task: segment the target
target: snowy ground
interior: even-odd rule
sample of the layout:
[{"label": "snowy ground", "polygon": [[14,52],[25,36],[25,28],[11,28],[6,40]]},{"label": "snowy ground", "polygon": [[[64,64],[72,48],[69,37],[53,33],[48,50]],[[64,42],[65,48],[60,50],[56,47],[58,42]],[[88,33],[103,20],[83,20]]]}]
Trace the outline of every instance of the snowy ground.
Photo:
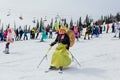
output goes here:
[{"label": "snowy ground", "polygon": [[59,74],[58,71],[52,71],[48,73],[43,72],[48,69],[50,64],[51,56],[54,50],[57,45],[54,46],[49,53],[48,57],[46,58],[38,68],[37,67],[40,61],[46,52],[49,47],[49,44],[55,39],[49,39],[44,42],[39,42],[39,40],[18,41],[17,41],[12,44],[10,44],[10,54],[4,54],[3,51],[5,46],[5,42],[0,43],[0,80],[119,80],[120,70],[120,46],[120,39],[116,38],[112,38],[114,34],[112,33],[107,33],[109,34],[104,33],[98,38],[93,38],[90,40],[83,40],[83,36],[78,43],[76,40],[76,42],[72,48],[70,48],[70,50],[80,63],[81,65],[81,67],[80,68],[74,60],[71,65],[68,68],[64,69],[64,70],[63,74]]}]

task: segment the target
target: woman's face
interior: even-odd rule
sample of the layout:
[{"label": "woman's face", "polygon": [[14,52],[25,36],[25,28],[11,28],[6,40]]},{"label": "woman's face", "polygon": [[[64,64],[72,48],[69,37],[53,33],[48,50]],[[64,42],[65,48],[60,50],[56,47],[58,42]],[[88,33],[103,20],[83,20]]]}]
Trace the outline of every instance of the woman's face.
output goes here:
[{"label": "woman's face", "polygon": [[65,34],[65,30],[60,30],[60,34]]}]

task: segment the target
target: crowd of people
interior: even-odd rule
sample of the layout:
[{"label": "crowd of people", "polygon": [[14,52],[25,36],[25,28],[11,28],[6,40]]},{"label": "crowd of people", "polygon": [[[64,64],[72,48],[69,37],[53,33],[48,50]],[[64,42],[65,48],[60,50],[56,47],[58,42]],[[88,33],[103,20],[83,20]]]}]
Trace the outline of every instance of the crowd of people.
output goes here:
[{"label": "crowd of people", "polygon": [[[106,31],[106,33],[109,33],[110,28],[112,29],[112,33],[116,34],[112,37],[117,37],[117,35],[120,40],[120,23],[118,22],[115,23],[112,23],[112,26],[108,25],[110,24],[103,25],[105,24],[101,25],[95,24],[87,26],[85,31],[85,35],[83,35],[83,27],[81,26],[76,26],[76,25],[69,28],[69,27],[65,25],[61,25],[54,28],[57,35],[56,39],[50,44],[51,47],[55,45],[57,42],[58,44],[58,45],[55,50],[52,57],[51,62],[51,64],[49,70],[60,69],[60,71],[62,71],[64,67],[69,66],[71,63],[71,58],[69,57],[69,53],[68,53],[71,43],[71,38],[67,32],[67,31],[71,30],[73,32],[74,36],[72,36],[72,39],[75,39],[75,37],[78,42],[80,37],[81,39],[81,36],[84,36],[84,40],[88,39],[89,41],[93,36],[98,37],[100,37],[98,36],[104,32],[102,31]],[[34,26],[31,30],[30,33],[30,37],[28,37],[28,33],[27,29],[24,29],[24,30],[20,27],[15,30],[9,27],[10,28],[7,28],[2,34],[0,31],[0,37],[1,41],[6,41],[5,48],[4,52],[7,54],[9,54],[9,47],[10,43],[13,43],[14,41],[23,40],[34,39],[38,39],[39,33],[40,33],[40,29],[38,28],[37,30]],[[41,31],[41,35],[40,42],[44,42],[44,39],[52,38],[53,34],[53,28],[45,27],[47,28],[43,27],[42,27]]]},{"label": "crowd of people", "polygon": [[[41,33],[41,35],[42,33],[40,41],[41,41],[41,42],[45,40],[43,39],[52,38],[53,32],[54,31],[56,31],[57,34],[59,27],[58,28],[54,27],[55,28],[46,27],[42,27],[41,31],[40,33],[40,31],[39,27],[37,30],[35,27],[32,28],[30,32],[29,33],[27,29],[22,29],[21,25],[20,27],[14,30],[15,34],[16,34],[15,39],[17,41],[21,40],[36,39],[40,38],[39,36],[40,36],[39,34]],[[98,37],[100,33],[101,35],[103,31],[107,31],[105,32],[108,33],[110,28],[112,29],[112,33],[115,33],[115,35],[114,37],[116,37],[118,33],[120,37],[119,26],[120,26],[119,22],[115,22],[117,23],[112,23],[111,27],[110,24],[97,25],[97,24],[90,25],[85,27],[86,29],[85,35],[84,36],[84,40],[92,38],[92,36],[94,36]],[[69,28],[69,29],[73,30],[75,34],[77,40],[79,40],[79,39],[81,36],[83,31],[83,27],[81,26],[77,26],[75,25]],[[7,31],[8,27],[6,30],[5,29],[3,33],[1,29],[0,31],[0,41],[6,41],[7,33]]]},{"label": "crowd of people", "polygon": [[[40,29],[36,29],[34,26],[30,31],[30,32],[26,29],[22,29],[22,27],[20,27],[15,30],[11,28],[15,33],[15,41],[18,41],[32,39],[39,39],[40,37],[39,38],[40,34]],[[52,28],[47,28],[49,27],[46,28],[42,27],[41,34],[42,34],[41,41],[43,41],[43,39],[48,38],[52,38],[53,30]],[[1,29],[0,31],[0,41],[6,41],[8,30],[9,28],[6,29],[6,31],[5,29],[3,33]],[[46,37],[45,38],[45,36],[46,36]]]}]

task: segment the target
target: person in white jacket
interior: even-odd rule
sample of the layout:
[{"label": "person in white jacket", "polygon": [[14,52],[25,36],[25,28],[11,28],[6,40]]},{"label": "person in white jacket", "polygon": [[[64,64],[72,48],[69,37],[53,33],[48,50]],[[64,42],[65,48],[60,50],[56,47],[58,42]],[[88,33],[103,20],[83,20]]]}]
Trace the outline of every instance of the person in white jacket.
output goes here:
[{"label": "person in white jacket", "polygon": [[114,37],[118,36],[116,35],[119,34],[119,39],[120,37],[120,23],[118,22],[116,22],[115,29],[115,33]]}]

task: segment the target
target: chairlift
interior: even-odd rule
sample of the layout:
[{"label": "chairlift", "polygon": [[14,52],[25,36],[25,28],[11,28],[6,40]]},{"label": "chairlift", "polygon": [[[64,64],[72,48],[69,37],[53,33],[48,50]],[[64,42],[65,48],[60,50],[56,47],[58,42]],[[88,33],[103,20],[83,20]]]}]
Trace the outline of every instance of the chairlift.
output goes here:
[{"label": "chairlift", "polygon": [[36,21],[34,20],[31,22],[36,23]]},{"label": "chairlift", "polygon": [[47,17],[46,19],[47,16],[45,16],[44,21],[47,21]]},{"label": "chairlift", "polygon": [[36,22],[35,18],[37,17],[33,17],[33,18],[32,22],[35,23],[36,23]]},{"label": "chairlift", "polygon": [[7,14],[7,16],[10,16],[10,14]]},{"label": "chairlift", "polygon": [[21,20],[23,20],[23,17],[21,16],[18,18]]},{"label": "chairlift", "polygon": [[10,16],[11,14],[10,10],[11,12],[11,9],[9,9],[7,15],[5,16]]}]

